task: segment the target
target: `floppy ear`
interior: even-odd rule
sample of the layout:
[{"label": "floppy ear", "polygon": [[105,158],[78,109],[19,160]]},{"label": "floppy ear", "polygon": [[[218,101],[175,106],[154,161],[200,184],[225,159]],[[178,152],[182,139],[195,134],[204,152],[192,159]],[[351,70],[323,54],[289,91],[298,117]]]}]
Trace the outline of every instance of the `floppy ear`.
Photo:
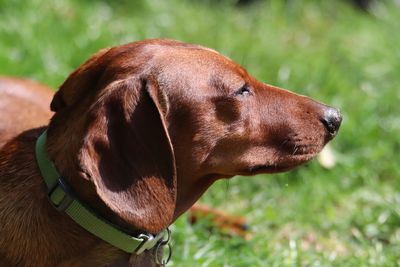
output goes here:
[{"label": "floppy ear", "polygon": [[104,89],[98,97],[98,101],[91,108],[89,116],[93,119],[88,128],[80,154],[81,165],[89,175],[95,185],[97,193],[106,205],[122,219],[138,229],[153,233],[159,232],[168,226],[172,221],[175,208],[176,196],[176,174],[175,159],[162,108],[165,99],[159,99],[162,95],[154,82],[137,78],[131,78],[114,82]]},{"label": "floppy ear", "polygon": [[109,48],[100,50],[84,63],[77,69],[69,75],[68,79],[62,84],[57,92],[56,92],[50,105],[50,109],[55,112],[57,112],[64,108],[73,104],[78,100],[83,97],[85,93],[89,92],[89,89],[95,87],[96,83],[100,78],[103,72],[103,66],[106,64],[100,64],[100,59],[110,50]]}]

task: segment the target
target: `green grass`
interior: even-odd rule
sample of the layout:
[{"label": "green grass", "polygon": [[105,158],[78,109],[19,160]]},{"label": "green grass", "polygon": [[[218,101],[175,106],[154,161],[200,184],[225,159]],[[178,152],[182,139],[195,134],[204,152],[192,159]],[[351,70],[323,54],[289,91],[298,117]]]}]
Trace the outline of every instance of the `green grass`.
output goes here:
[{"label": "green grass", "polygon": [[170,1],[160,0],[138,1],[80,1],[0,0],[0,74],[30,77],[56,88],[71,71],[97,50],[104,47],[147,38],[164,37],[202,44],[214,48],[245,66],[257,79],[307,95],[340,108],[345,117],[338,137],[331,143],[338,162],[334,169],[326,170],[315,161],[290,173],[266,176],[234,178],[230,181],[219,181],[201,198],[203,202],[248,218],[254,236],[250,243],[239,238],[227,239],[217,233],[210,234],[202,224],[191,226],[184,215],[173,226],[174,249],[173,266],[400,266],[400,33],[400,9],[388,1],[378,4],[369,15],[355,10],[345,1],[288,1],[272,0],[254,5],[248,8],[237,8],[229,1]]}]

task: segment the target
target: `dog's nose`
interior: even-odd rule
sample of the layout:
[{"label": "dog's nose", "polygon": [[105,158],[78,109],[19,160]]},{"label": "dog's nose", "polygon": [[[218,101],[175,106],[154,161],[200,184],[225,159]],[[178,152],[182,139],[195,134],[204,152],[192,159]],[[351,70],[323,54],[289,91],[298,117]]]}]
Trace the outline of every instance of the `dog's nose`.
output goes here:
[{"label": "dog's nose", "polygon": [[334,108],[328,107],[325,111],[323,116],[321,120],[325,127],[331,137],[334,137],[337,133],[342,121],[342,116],[339,110]]}]

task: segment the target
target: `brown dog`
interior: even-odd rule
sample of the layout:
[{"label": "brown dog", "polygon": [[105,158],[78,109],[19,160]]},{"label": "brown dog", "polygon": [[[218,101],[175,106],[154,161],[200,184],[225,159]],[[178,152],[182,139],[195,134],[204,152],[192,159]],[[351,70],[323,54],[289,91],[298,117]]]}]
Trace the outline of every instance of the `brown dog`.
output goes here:
[{"label": "brown dog", "polygon": [[[50,109],[55,113],[48,125],[46,151],[59,172],[82,202],[86,203],[101,217],[133,234],[161,232],[191,206],[216,179],[242,175],[287,171],[313,158],[336,134],[341,122],[341,115],[337,110],[318,103],[308,98],[257,81],[240,66],[212,50],[199,46],[168,40],[146,40],[99,51],[70,75],[53,98]],[[132,256],[110,245],[83,229],[64,213],[53,208],[47,197],[47,190],[36,163],[34,148],[37,138],[46,128],[31,129],[17,135],[19,130],[46,123],[49,113],[43,105],[51,94],[37,88],[27,91],[2,79],[0,83],[0,144],[5,143],[0,152],[0,266],[155,266],[154,249]]]}]

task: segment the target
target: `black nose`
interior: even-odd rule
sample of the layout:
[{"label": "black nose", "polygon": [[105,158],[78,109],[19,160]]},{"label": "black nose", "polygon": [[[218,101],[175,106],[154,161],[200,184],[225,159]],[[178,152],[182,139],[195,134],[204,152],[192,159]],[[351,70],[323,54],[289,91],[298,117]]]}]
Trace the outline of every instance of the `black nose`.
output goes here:
[{"label": "black nose", "polygon": [[342,116],[338,109],[328,107],[325,111],[323,116],[321,120],[325,127],[331,137],[334,137],[337,133],[342,121]]}]

